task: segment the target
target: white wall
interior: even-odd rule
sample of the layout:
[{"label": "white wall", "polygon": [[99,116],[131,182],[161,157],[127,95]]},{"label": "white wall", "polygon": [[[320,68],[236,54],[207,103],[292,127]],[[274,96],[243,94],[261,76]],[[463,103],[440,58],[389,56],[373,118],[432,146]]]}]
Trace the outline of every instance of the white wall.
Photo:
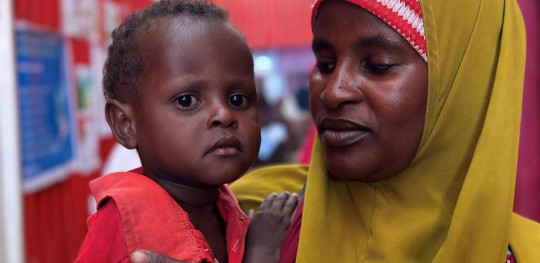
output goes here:
[{"label": "white wall", "polygon": [[15,78],[15,70],[13,28],[13,0],[0,0],[0,262],[11,262],[15,263],[24,262],[22,200],[19,146],[17,114],[17,98]]}]

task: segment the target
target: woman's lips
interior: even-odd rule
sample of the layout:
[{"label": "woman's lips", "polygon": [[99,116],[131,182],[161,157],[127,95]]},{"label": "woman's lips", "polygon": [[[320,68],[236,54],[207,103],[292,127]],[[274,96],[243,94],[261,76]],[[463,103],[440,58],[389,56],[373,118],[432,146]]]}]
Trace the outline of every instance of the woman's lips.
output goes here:
[{"label": "woman's lips", "polygon": [[212,155],[229,156],[234,155],[238,153],[242,153],[243,151],[242,143],[235,137],[233,136],[224,136],[216,142],[205,154],[205,155],[214,154]]},{"label": "woman's lips", "polygon": [[327,118],[322,120],[318,127],[319,136],[322,144],[326,146],[335,147],[347,146],[355,143],[363,139],[370,134],[371,130],[365,126],[348,120],[334,119],[329,119]]}]

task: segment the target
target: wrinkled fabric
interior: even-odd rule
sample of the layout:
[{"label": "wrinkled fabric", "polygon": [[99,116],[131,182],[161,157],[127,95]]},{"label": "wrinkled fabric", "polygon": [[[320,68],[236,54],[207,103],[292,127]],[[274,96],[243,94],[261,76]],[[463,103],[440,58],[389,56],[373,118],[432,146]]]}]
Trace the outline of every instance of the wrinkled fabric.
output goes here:
[{"label": "wrinkled fabric", "polygon": [[536,222],[514,213],[512,216],[510,231],[510,244],[515,261],[519,263],[536,262],[540,262],[540,224]]},{"label": "wrinkled fabric", "polygon": [[295,165],[280,165],[278,166],[270,166],[263,169],[255,170],[237,180],[230,185],[230,188],[238,200],[243,211],[247,213],[251,210],[257,211],[259,206],[270,193],[280,193],[284,191],[288,191],[291,193],[300,193],[305,184],[308,172],[307,166]]},{"label": "wrinkled fabric", "polygon": [[[122,228],[128,255],[138,249],[145,249],[164,254],[177,259],[189,262],[214,262],[214,256],[210,247],[201,232],[195,229],[187,214],[165,190],[152,180],[141,174],[141,170],[131,172],[114,173],[94,180],[90,184],[91,192],[95,196],[100,213],[101,207],[108,204],[110,199],[114,200],[120,214]],[[217,206],[224,221],[226,230],[226,239],[228,258],[228,262],[242,262],[245,245],[245,238],[248,230],[249,220],[239,207],[236,199],[227,186],[223,185],[219,189]],[[88,255],[95,253],[106,253],[118,249],[123,251],[124,247],[118,248],[110,246],[106,251],[91,251]],[[90,228],[99,228],[104,226],[92,224]],[[89,234],[97,231],[89,230]],[[92,243],[84,241],[88,246]]]},{"label": "wrinkled fabric", "polygon": [[[525,31],[520,11],[515,0],[420,0],[426,34],[429,84],[426,117],[422,140],[416,156],[408,168],[395,177],[374,183],[334,181],[328,178],[320,143],[316,141],[308,175],[297,262],[503,262],[508,248],[516,170],[525,59]],[[519,252],[516,247],[515,252],[519,263]]]},{"label": "wrinkled fabric", "polygon": [[108,200],[98,211],[90,216],[87,221],[88,227],[88,232],[79,251],[76,259],[73,263],[117,262],[126,263],[130,263],[130,254],[128,251],[126,241],[124,234],[120,212],[114,200]]}]

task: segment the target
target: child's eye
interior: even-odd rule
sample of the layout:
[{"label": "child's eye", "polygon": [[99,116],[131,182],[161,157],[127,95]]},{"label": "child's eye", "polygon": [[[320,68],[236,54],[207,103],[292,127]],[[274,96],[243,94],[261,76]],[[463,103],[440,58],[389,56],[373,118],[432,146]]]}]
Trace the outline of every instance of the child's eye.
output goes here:
[{"label": "child's eye", "polygon": [[236,94],[229,97],[229,104],[235,107],[244,107],[247,105],[247,101],[248,101],[247,97],[243,95]]},{"label": "child's eye", "polygon": [[192,95],[183,95],[179,97],[178,97],[175,102],[180,108],[185,109],[193,107],[198,104],[200,102],[198,98]]}]

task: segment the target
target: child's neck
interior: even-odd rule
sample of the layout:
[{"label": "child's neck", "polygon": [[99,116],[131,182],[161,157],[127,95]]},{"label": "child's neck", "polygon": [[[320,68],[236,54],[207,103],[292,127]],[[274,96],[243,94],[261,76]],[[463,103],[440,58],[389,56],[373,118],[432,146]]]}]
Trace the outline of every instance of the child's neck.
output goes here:
[{"label": "child's neck", "polygon": [[145,175],[157,183],[168,192],[168,193],[180,206],[184,210],[189,214],[194,213],[213,213],[213,209],[217,201],[218,191],[218,187],[197,187],[175,182],[157,176],[149,175]]},{"label": "child's neck", "polygon": [[216,205],[218,197],[218,187],[196,187],[170,181],[160,177],[144,174],[153,180],[166,190],[169,194],[189,216],[190,220],[195,228],[201,232],[210,246],[216,258],[221,262],[227,262],[227,257],[226,242],[225,238],[226,234],[225,225]]}]

